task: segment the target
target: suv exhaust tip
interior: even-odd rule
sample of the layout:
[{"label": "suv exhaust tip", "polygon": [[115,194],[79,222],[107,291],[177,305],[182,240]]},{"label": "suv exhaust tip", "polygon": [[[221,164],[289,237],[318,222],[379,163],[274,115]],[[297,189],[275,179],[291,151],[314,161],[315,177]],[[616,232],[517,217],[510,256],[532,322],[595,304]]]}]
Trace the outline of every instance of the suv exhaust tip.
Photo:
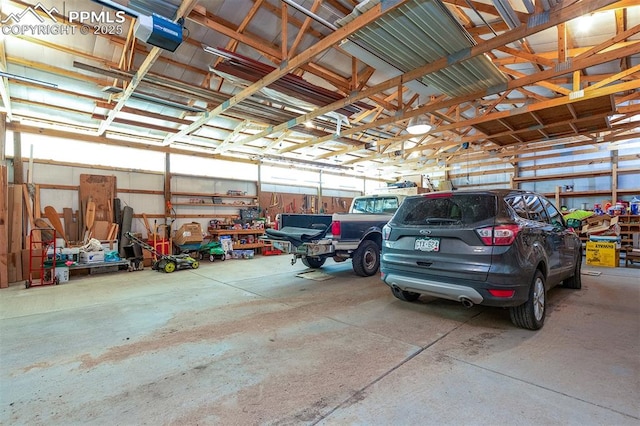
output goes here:
[{"label": "suv exhaust tip", "polygon": [[465,297],[461,297],[459,300],[465,308],[470,308],[474,306],[474,302],[469,299]]}]

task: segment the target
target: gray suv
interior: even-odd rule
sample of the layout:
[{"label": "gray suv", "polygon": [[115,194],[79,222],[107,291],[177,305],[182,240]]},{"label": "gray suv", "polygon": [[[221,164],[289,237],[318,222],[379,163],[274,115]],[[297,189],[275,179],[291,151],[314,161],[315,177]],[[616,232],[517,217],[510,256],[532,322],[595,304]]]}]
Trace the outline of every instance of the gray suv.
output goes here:
[{"label": "gray suv", "polygon": [[383,229],[381,268],[381,278],[391,289],[396,298],[406,301],[415,301],[422,294],[461,302],[466,308],[476,304],[509,308],[512,322],[519,327],[535,330],[543,326],[546,308],[546,291],[561,282],[567,288],[581,289],[581,242],[573,230],[567,227],[561,214],[551,202],[539,194],[520,190],[475,190],[471,191],[434,192],[406,198],[393,217]]}]

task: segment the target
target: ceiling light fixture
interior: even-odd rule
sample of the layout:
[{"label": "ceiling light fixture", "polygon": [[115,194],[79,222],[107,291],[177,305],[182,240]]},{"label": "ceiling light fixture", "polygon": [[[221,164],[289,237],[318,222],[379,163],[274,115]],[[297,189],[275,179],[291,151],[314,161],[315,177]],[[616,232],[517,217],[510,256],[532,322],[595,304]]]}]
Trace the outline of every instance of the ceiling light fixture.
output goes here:
[{"label": "ceiling light fixture", "polygon": [[408,125],[406,129],[410,134],[414,135],[418,135],[428,133],[433,127],[425,115],[419,115],[411,118]]}]

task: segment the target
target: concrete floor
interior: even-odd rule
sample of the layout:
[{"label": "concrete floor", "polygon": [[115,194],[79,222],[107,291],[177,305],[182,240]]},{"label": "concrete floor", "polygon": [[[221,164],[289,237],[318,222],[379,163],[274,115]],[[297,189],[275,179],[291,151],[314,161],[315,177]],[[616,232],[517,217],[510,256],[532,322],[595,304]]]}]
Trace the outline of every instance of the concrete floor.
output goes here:
[{"label": "concrete floor", "polygon": [[466,309],[459,304],[425,297],[412,304],[396,300],[378,277],[363,278],[354,276],[350,263],[328,263],[323,269],[330,279],[317,281],[295,277],[306,268],[300,263],[291,267],[289,255],[202,264],[198,270],[185,270],[167,274],[149,270],[77,277],[62,285],[27,289],[18,285],[0,291],[0,423],[8,425],[131,424],[217,425],[290,424],[509,424],[640,425],[640,268],[584,268],[584,272],[601,272],[600,276],[583,275],[582,291],[557,288],[548,293],[549,309],[545,327],[537,333],[512,327],[506,310],[477,307]]}]

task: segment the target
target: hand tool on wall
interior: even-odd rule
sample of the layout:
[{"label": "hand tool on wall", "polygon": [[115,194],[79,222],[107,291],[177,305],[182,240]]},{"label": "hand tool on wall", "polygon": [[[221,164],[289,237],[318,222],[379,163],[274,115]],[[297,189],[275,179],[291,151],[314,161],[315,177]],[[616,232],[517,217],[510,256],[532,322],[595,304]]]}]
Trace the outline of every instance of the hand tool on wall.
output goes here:
[{"label": "hand tool on wall", "polygon": [[271,196],[269,206],[268,208],[271,209],[277,207],[279,203],[277,193],[271,193]]}]

